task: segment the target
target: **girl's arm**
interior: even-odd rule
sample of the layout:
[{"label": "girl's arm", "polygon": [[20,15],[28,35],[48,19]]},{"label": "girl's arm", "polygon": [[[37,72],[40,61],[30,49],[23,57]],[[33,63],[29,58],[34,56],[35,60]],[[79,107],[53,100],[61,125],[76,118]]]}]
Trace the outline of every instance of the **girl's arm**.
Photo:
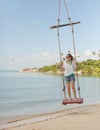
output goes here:
[{"label": "girl's arm", "polygon": [[73,66],[75,70],[77,67],[77,63],[75,59],[73,61]]}]

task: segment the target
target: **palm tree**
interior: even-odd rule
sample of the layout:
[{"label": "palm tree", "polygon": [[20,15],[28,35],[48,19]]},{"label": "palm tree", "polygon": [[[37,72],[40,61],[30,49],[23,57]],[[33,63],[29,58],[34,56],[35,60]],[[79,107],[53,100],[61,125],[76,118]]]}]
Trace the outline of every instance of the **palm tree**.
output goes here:
[{"label": "palm tree", "polygon": [[96,52],[93,51],[92,53],[94,56],[94,60],[95,58]]},{"label": "palm tree", "polygon": [[98,52],[98,56],[100,59],[100,48]]}]

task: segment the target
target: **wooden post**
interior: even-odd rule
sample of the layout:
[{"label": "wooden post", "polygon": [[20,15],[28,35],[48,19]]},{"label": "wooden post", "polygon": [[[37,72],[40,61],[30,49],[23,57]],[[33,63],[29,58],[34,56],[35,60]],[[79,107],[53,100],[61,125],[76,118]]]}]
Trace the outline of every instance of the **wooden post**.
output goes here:
[{"label": "wooden post", "polygon": [[71,23],[59,25],[55,25],[50,27],[50,29],[54,29],[59,27],[70,26],[77,24],[80,24],[80,22],[73,22]]}]

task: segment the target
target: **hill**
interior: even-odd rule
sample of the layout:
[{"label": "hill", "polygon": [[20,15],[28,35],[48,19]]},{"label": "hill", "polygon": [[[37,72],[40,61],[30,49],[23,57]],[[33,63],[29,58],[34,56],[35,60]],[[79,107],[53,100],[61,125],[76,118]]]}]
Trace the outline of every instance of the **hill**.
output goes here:
[{"label": "hill", "polygon": [[[95,74],[100,74],[100,60],[98,60],[88,59],[88,60],[80,62],[78,62],[78,66],[77,71],[81,72],[83,74],[92,74],[90,75]],[[62,73],[61,69],[59,68],[61,68],[60,65],[61,64],[55,64],[57,65],[45,66],[39,69],[40,72],[55,73]]]}]

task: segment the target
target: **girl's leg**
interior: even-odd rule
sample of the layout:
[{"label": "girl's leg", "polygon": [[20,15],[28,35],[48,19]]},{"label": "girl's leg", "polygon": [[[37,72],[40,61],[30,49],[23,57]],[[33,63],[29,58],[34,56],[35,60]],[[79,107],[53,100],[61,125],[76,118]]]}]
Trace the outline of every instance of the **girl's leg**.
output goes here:
[{"label": "girl's leg", "polygon": [[70,82],[68,82],[67,85],[68,96],[71,101],[71,95],[70,86]]},{"label": "girl's leg", "polygon": [[76,98],[76,93],[75,86],[75,82],[71,82],[72,89],[74,96],[75,100]]}]

